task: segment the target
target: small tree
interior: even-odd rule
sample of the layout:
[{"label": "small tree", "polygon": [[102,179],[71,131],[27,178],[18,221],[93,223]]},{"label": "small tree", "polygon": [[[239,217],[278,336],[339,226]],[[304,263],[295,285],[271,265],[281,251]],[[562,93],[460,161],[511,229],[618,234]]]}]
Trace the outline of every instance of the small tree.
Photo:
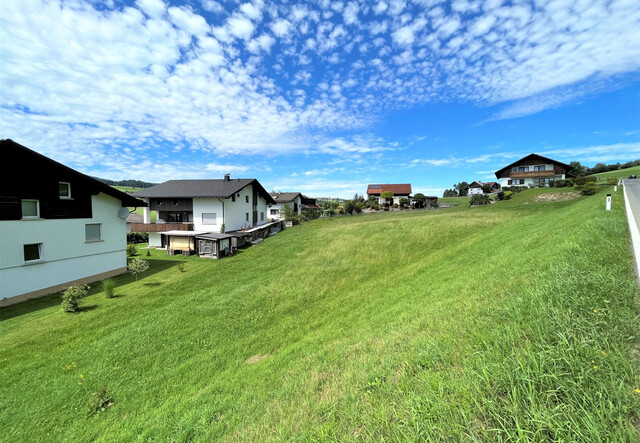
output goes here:
[{"label": "small tree", "polygon": [[139,258],[135,258],[130,261],[128,267],[131,274],[135,275],[137,282],[138,274],[145,272],[149,267],[149,262],[145,260]]},{"label": "small tree", "polygon": [[135,245],[133,244],[128,244],[126,250],[128,256],[132,257],[137,255],[137,249]]},{"label": "small tree", "polygon": [[286,203],[282,208],[280,212],[281,217],[283,217],[285,221],[297,221],[297,215],[293,208],[290,204]]},{"label": "small tree", "polygon": [[355,207],[354,201],[350,200],[350,201],[345,202],[344,207],[344,211],[350,214],[353,214]]},{"label": "small tree", "polygon": [[409,204],[409,199],[405,197],[401,198],[400,198],[399,202],[401,207],[403,207]]},{"label": "small tree", "polygon": [[491,189],[490,185],[486,184],[483,184],[482,186],[482,190],[484,194],[489,194],[491,191]]},{"label": "small tree", "polygon": [[443,197],[456,197],[458,196],[457,192],[453,189],[446,189],[443,194]]},{"label": "small tree", "polygon": [[220,233],[225,233],[225,226],[224,222],[221,226],[220,231]]},{"label": "small tree", "polygon": [[394,195],[391,191],[385,191],[380,194],[380,197],[385,199],[387,204],[388,204],[392,203]]},{"label": "small tree", "polygon": [[414,203],[416,208],[424,208],[426,199],[425,195],[421,193],[416,193],[413,198],[415,203]]},{"label": "small tree", "polygon": [[62,295],[62,307],[65,312],[71,313],[78,312],[81,308],[81,299],[85,297],[87,294],[89,287],[88,285],[75,285],[69,287]]}]

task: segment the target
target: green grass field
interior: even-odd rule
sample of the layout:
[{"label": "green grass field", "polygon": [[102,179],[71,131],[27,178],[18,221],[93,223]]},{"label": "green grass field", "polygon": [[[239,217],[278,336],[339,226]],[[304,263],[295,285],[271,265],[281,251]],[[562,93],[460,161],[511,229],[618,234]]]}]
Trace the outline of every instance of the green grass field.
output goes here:
[{"label": "green grass field", "polygon": [[112,185],[112,187],[119,190],[123,192],[129,193],[137,191],[141,189],[143,189],[138,187],[124,186],[116,185]]},{"label": "green grass field", "polygon": [[[132,275],[119,279],[116,298],[106,299],[96,286],[86,300],[87,310],[77,314],[63,314],[56,295],[0,310],[0,428],[6,441],[213,441],[639,441],[640,394],[638,297],[621,192],[613,193],[613,211],[604,211],[605,186],[595,195],[562,202],[535,202],[536,195],[565,189],[533,189],[487,207],[387,213],[316,220],[290,229],[223,260],[171,257],[153,250],[150,270],[135,283]],[[108,393],[104,411],[88,415],[88,405],[101,387]],[[185,273],[174,265],[184,260]]]},{"label": "green grass field", "polygon": [[640,166],[636,166],[629,168],[623,169],[596,174],[593,174],[598,177],[603,178],[613,177],[626,179],[630,175],[636,175],[636,176],[640,175]]}]

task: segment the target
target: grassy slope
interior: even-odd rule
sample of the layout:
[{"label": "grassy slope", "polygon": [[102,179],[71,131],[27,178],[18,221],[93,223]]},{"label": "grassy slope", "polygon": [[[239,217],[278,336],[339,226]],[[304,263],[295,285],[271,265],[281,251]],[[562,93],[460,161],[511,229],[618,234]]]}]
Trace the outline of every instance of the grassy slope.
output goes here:
[{"label": "grassy slope", "polygon": [[137,191],[141,189],[143,189],[138,187],[124,186],[116,185],[112,185],[113,188],[120,190],[120,191],[129,193]]},{"label": "grassy slope", "polygon": [[611,177],[622,178],[628,178],[629,175],[640,175],[640,166],[637,166],[629,168],[613,171],[606,172],[593,175],[603,178]]},{"label": "grassy slope", "polygon": [[[182,274],[163,253],[154,250],[153,269],[136,284],[127,276],[112,300],[95,293],[86,302],[94,308],[76,315],[63,314],[51,298],[4,310],[0,328],[0,426],[8,440],[123,440],[144,439],[177,440],[222,438],[226,440],[388,439],[628,441],[639,437],[631,422],[637,423],[640,405],[638,364],[630,355],[638,342],[636,292],[621,193],[614,194],[614,210],[604,212],[602,194],[559,203],[534,203],[533,195],[559,190],[530,190],[490,207],[368,215],[314,221],[290,229],[229,259],[217,261],[189,258]],[[89,418],[84,412],[92,394],[103,385],[114,397],[114,407]],[[255,365],[243,363],[248,356],[269,354]]]}]

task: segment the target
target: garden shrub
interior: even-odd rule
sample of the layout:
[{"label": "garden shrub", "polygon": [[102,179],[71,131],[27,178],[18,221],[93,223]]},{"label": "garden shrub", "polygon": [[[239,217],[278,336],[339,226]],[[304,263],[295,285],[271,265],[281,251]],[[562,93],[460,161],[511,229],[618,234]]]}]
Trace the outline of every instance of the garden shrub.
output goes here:
[{"label": "garden shrub", "polygon": [[504,200],[507,200],[511,199],[514,193],[511,191],[505,191],[504,190],[503,195]]},{"label": "garden shrub", "polygon": [[102,287],[105,294],[106,298],[113,298],[116,285],[114,280],[109,278],[102,281]]},{"label": "garden shrub", "polygon": [[135,245],[133,244],[128,244],[126,250],[128,256],[132,257],[137,255],[137,249]]},{"label": "garden shrub", "polygon": [[554,187],[560,188],[561,187],[566,187],[567,185],[567,181],[565,180],[555,180],[554,185]]},{"label": "garden shrub", "polygon": [[399,205],[396,203],[395,203],[391,206],[394,208],[398,208]]},{"label": "garden shrub", "polygon": [[596,186],[594,182],[589,182],[582,186],[581,192],[582,195],[591,195],[595,194],[597,190]]},{"label": "garden shrub", "polygon": [[177,269],[182,273],[183,272],[185,272],[185,263],[183,262],[178,262],[176,265]]},{"label": "garden shrub", "polygon": [[89,287],[88,285],[73,285],[68,288],[62,295],[62,307],[64,312],[73,313],[80,311],[82,303],[81,299],[85,297],[87,294]]},{"label": "garden shrub", "polygon": [[588,183],[595,183],[597,179],[597,177],[593,176],[586,176],[584,177],[576,177],[574,180],[574,184],[577,186],[583,186]]},{"label": "garden shrub", "polygon": [[472,196],[470,202],[470,206],[482,205],[486,205],[490,203],[490,199],[488,195],[481,194],[477,194]]},{"label": "garden shrub", "polygon": [[387,205],[384,206],[384,211],[389,211],[389,206]]},{"label": "garden shrub", "polygon": [[504,192],[509,191],[513,193],[518,193],[528,189],[530,188],[526,186],[506,186],[501,188]]}]

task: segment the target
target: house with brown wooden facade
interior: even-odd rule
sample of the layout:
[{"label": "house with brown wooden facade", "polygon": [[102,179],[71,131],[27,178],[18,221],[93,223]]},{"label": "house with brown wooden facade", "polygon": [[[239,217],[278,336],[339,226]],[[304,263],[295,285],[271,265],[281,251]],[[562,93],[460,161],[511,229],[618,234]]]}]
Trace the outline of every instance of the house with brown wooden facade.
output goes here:
[{"label": "house with brown wooden facade", "polygon": [[373,196],[378,198],[378,204],[383,204],[388,200],[380,196],[383,192],[391,192],[393,195],[393,201],[388,202],[394,204],[399,204],[401,198],[406,198],[411,199],[412,188],[410,184],[369,184],[367,188],[367,197]]},{"label": "house with brown wooden facade", "polygon": [[502,187],[509,186],[552,186],[555,180],[563,180],[572,177],[569,173],[572,169],[570,165],[537,154],[532,153],[506,166],[495,172],[496,177],[499,179]]}]

